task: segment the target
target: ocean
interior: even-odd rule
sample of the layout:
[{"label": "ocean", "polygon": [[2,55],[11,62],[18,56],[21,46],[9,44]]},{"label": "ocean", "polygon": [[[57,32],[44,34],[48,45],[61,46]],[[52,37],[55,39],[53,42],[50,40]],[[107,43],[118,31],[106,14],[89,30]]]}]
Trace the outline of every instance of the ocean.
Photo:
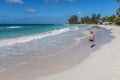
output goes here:
[{"label": "ocean", "polygon": [[[60,51],[67,48],[66,47],[65,45],[73,45],[75,42],[76,44],[76,39],[85,35],[87,31],[92,27],[90,26],[77,25],[61,24],[6,24],[4,25],[0,25],[0,72],[4,72],[6,70],[16,66],[23,65],[21,64],[26,64],[32,61],[31,59],[28,59],[29,57],[37,55],[37,57],[42,58],[48,56],[53,55]],[[23,59],[23,56],[26,59],[22,60],[19,59]],[[70,46],[66,46],[68,47]]]}]

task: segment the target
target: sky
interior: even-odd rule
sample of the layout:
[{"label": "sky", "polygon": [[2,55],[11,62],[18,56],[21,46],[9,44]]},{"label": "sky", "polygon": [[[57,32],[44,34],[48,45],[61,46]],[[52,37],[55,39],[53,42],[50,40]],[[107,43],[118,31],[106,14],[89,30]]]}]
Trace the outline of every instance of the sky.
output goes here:
[{"label": "sky", "polygon": [[116,9],[118,8],[118,3],[114,0],[1,0],[0,5],[0,24],[54,24],[58,23],[59,24],[63,23],[67,23],[68,18],[73,15],[77,15],[80,18],[84,16],[90,16],[94,13],[99,14],[101,14],[102,18],[104,16],[108,16],[112,15],[116,13]]}]

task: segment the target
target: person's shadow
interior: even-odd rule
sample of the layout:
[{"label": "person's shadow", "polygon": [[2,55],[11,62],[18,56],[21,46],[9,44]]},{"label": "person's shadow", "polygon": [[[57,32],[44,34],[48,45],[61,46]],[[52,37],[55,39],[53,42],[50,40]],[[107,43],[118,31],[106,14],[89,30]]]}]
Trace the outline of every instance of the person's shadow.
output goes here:
[{"label": "person's shadow", "polygon": [[91,47],[91,48],[95,47],[95,45],[94,43]]}]

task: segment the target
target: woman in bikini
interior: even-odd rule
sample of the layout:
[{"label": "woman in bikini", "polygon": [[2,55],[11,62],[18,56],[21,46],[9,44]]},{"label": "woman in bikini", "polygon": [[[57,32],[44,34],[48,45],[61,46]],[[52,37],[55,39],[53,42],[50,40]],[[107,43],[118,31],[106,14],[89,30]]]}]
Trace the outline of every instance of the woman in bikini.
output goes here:
[{"label": "woman in bikini", "polygon": [[92,48],[94,40],[94,35],[92,31],[91,30],[89,37],[90,47]]}]

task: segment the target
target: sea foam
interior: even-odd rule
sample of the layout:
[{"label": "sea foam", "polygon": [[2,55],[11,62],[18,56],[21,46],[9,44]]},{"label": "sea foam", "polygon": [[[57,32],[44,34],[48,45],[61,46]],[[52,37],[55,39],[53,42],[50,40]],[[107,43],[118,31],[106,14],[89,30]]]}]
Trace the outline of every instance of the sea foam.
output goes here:
[{"label": "sea foam", "polygon": [[7,69],[5,68],[0,67],[0,72],[3,72]]},{"label": "sea foam", "polygon": [[18,38],[4,39],[0,40],[0,45],[1,43],[0,47],[14,45],[12,44],[21,43],[30,42],[30,41],[44,38],[49,36],[53,36],[67,32],[72,30],[76,30],[79,28],[75,27],[73,28],[65,28],[57,30],[56,29],[52,31],[47,32],[39,34],[32,35],[28,36],[18,37]]},{"label": "sea foam", "polygon": [[11,26],[9,27],[5,27],[9,29],[21,28],[23,27],[21,26]]}]

